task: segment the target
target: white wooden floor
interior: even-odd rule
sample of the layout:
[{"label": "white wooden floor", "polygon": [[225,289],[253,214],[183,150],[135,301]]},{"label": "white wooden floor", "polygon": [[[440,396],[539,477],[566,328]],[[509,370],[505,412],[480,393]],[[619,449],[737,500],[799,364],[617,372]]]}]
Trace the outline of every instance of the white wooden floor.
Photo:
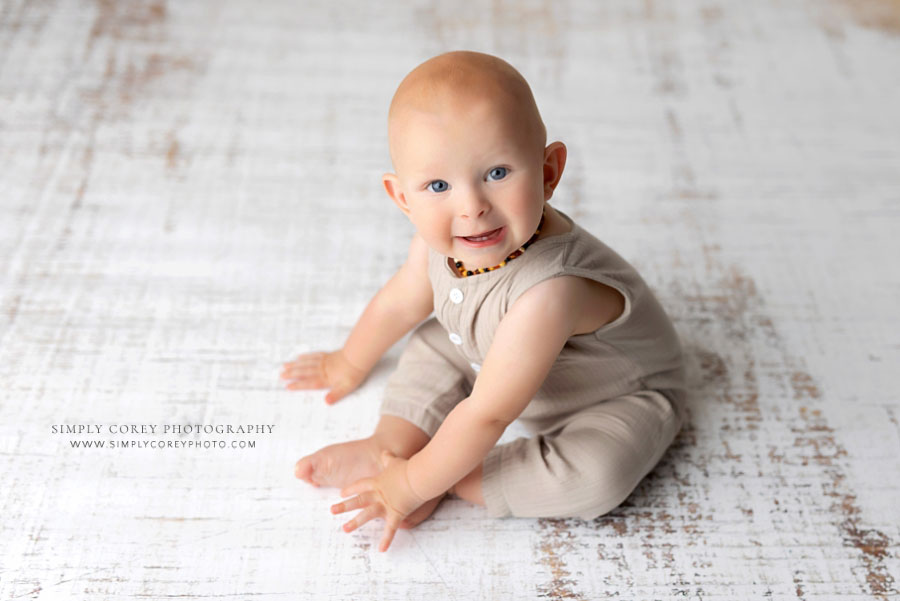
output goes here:
[{"label": "white wooden floor", "polygon": [[[544,0],[510,3],[100,1],[96,3],[0,1],[0,599],[208,598],[213,599],[886,599],[900,596],[900,395],[896,378],[900,357],[900,238],[900,4],[892,0],[615,2]],[[384,124],[391,95],[404,74],[427,57],[460,47],[498,54],[517,66],[531,83],[552,139],[564,140],[571,154],[555,203],[638,266],[670,312],[691,356],[691,420],[661,464],[616,512],[595,521],[492,519],[462,500],[447,501],[419,528],[398,534],[388,554],[377,553],[380,521],[348,535],[328,510],[338,492],[312,489],[292,477],[293,461],[325,444],[366,436],[374,425],[383,387],[404,343],[393,348],[361,390],[331,408],[320,393],[286,392],[277,378],[280,362],[302,351],[340,346],[366,303],[403,260],[412,228],[383,192],[379,176],[390,168]],[[272,433],[177,435],[161,428],[191,425],[273,425]],[[227,448],[109,448],[112,443],[219,441]],[[157,433],[109,434],[118,425],[155,425]],[[103,433],[58,434],[53,425],[103,427]],[[75,448],[72,441],[105,442],[105,448]],[[256,448],[230,449],[231,441],[252,441]]]}]

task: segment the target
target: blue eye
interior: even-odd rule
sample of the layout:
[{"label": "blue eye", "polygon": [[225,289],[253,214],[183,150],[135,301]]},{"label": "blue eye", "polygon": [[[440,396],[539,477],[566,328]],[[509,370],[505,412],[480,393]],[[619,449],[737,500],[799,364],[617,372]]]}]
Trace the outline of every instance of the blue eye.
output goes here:
[{"label": "blue eye", "polygon": [[491,178],[495,181],[501,179],[505,177],[507,173],[507,168],[503,167],[494,167],[489,173],[489,178]]},{"label": "blue eye", "polygon": [[447,190],[449,186],[446,181],[440,180],[434,180],[428,184],[425,188],[434,192],[443,192]]}]

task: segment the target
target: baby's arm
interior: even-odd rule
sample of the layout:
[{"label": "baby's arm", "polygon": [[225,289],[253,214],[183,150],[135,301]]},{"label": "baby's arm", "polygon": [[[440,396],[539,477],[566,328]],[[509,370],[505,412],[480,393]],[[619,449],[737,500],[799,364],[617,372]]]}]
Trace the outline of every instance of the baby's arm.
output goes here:
[{"label": "baby's arm", "polygon": [[425,502],[442,494],[472,471],[482,461],[506,428],[526,407],[546,377],[569,336],[573,335],[590,299],[580,278],[563,276],[537,284],[522,295],[501,320],[471,394],[450,412],[430,442],[408,461],[393,456],[385,450],[382,455],[384,470],[375,478],[363,478],[341,491],[342,497],[357,495],[332,507],[333,514],[362,509],[343,529],[348,533],[378,516],[385,518],[385,529],[379,549],[385,552],[401,522]]},{"label": "baby's arm", "polygon": [[399,270],[371,300],[353,329],[342,349],[332,352],[305,353],[285,364],[281,377],[288,380],[287,389],[305,389],[330,388],[325,400],[330,403],[335,402],[359,386],[387,349],[432,312],[433,306],[432,290],[427,274],[427,246],[417,233],[411,241],[407,260]]},{"label": "baby's arm", "polygon": [[359,369],[368,373],[388,349],[433,311],[433,292],[427,276],[427,245],[417,232],[410,243],[407,260],[397,272],[373,298],[369,303],[344,344],[343,351],[348,361]]},{"label": "baby's arm", "polygon": [[567,340],[573,333],[589,299],[583,292],[583,284],[573,277],[558,277],[537,284],[518,298],[499,324],[470,396],[459,403],[448,415],[430,442],[408,461],[407,471],[410,487],[421,499],[430,499],[446,491],[481,463],[508,425],[517,418],[537,392]]}]

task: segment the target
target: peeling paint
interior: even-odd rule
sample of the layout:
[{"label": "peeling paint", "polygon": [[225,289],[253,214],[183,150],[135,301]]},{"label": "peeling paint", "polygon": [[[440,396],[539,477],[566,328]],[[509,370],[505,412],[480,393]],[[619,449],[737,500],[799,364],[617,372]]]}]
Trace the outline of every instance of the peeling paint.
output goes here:
[{"label": "peeling paint", "polygon": [[564,519],[542,518],[537,520],[541,536],[538,547],[540,563],[549,570],[552,580],[548,583],[536,585],[540,597],[552,599],[570,599],[586,601],[586,597],[576,590],[577,581],[571,574],[566,564],[565,554],[573,548],[575,536],[571,530],[569,520]]},{"label": "peeling paint", "polygon": [[[847,456],[847,452],[835,439],[834,430],[827,425],[821,412],[801,407],[799,413],[805,428],[803,437],[797,438],[799,442],[814,449],[812,457],[817,464],[827,467],[826,473],[831,481],[825,486],[825,494],[834,499],[832,509],[842,517],[839,526],[845,546],[856,548],[861,554],[860,560],[865,573],[865,580],[870,594],[880,599],[887,599],[900,594],[900,590],[895,587],[895,580],[885,563],[888,551],[894,544],[884,532],[873,528],[867,528],[862,525],[861,511],[856,502],[856,496],[845,489],[847,476],[837,459]],[[800,384],[794,389],[799,398],[816,398],[811,394],[805,377],[791,380]]]}]

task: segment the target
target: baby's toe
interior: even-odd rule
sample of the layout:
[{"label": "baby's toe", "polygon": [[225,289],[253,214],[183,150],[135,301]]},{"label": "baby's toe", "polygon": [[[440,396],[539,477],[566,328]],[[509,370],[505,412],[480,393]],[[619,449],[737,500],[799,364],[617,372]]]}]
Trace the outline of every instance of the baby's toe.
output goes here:
[{"label": "baby's toe", "polygon": [[314,481],[312,477],[314,471],[313,460],[313,456],[306,456],[298,461],[295,465],[295,477],[315,486],[319,486],[319,484]]}]

